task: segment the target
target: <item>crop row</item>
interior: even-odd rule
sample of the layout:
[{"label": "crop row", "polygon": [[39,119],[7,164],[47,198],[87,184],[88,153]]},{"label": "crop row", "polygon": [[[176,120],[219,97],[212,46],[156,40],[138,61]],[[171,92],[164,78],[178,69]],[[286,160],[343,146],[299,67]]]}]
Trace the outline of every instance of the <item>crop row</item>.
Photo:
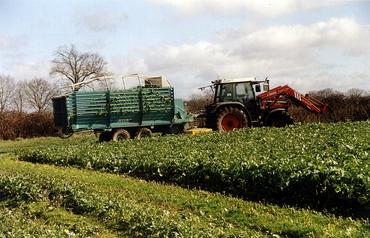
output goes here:
[{"label": "crop row", "polygon": [[[365,237],[369,235],[367,221],[357,221],[329,216],[316,212],[274,206],[248,202],[220,195],[182,189],[118,176],[68,168],[64,169],[37,165],[5,159],[0,159],[0,193],[3,200],[19,204],[47,203],[47,207],[64,208],[78,215],[94,219],[111,231],[117,232],[120,236],[135,237],[298,237]],[[97,234],[98,230],[80,227],[83,231],[82,236]],[[0,224],[0,235],[3,230]],[[75,236],[82,235],[76,232]]]},{"label": "crop row", "polygon": [[324,124],[315,124],[298,126],[281,129],[271,128],[263,128],[244,130],[231,133],[215,133],[194,137],[189,136],[163,137],[140,141],[134,140],[121,143],[78,143],[74,145],[69,141],[65,146],[55,145],[51,146],[47,145],[25,150],[19,153],[19,159],[32,162],[52,164],[62,166],[71,166],[131,175],[147,179],[168,182],[186,186],[199,187],[212,191],[223,192],[250,199],[264,200],[281,203],[302,205],[320,209],[328,209],[338,212],[347,212],[361,216],[369,217],[370,211],[370,122],[360,122],[358,123]]}]

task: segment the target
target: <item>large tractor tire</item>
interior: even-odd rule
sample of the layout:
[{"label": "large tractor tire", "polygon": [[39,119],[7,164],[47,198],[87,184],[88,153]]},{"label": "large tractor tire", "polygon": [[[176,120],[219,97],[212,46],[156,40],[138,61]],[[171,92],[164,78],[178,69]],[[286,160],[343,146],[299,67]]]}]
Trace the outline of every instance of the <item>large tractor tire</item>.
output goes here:
[{"label": "large tractor tire", "polygon": [[140,128],[140,130],[139,128],[135,134],[135,139],[139,139],[147,137],[151,137],[152,135],[152,131],[148,128]]},{"label": "large tractor tire", "polygon": [[278,128],[293,124],[293,118],[289,115],[285,113],[277,113],[279,114],[271,115],[271,116],[268,121],[267,125],[273,127],[278,127]]},{"label": "large tractor tire", "polygon": [[217,115],[216,125],[216,129],[219,131],[223,131],[227,132],[242,128],[249,126],[248,119],[244,111],[235,107],[226,107],[222,109],[221,109]]},{"label": "large tractor tire", "polygon": [[119,129],[115,131],[114,132],[112,138],[112,140],[118,142],[126,140],[131,138],[130,133],[127,131],[123,129]]}]

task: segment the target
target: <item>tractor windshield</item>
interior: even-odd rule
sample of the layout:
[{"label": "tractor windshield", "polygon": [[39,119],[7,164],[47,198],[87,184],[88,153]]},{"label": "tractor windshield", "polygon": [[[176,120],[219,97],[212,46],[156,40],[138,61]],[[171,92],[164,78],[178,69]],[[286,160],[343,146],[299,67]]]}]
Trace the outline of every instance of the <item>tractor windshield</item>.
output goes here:
[{"label": "tractor windshield", "polygon": [[252,85],[248,82],[242,82],[238,83],[219,84],[216,88],[215,101],[216,102],[239,101],[242,103],[244,103],[250,100],[254,100],[255,98],[255,94]]},{"label": "tractor windshield", "polygon": [[235,85],[236,99],[241,102],[243,103],[249,100],[254,100],[254,92],[252,86],[249,82],[244,82],[246,83],[238,83]]}]

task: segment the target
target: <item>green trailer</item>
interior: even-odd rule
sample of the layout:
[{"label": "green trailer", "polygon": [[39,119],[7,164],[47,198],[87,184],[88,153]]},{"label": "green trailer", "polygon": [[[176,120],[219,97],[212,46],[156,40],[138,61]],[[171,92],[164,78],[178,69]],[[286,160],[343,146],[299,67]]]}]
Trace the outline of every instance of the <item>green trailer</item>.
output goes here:
[{"label": "green trailer", "polygon": [[185,111],[184,100],[174,98],[174,91],[173,87],[161,87],[150,85],[146,85],[129,89],[119,90],[85,91],[75,91],[65,96],[61,96],[53,98],[53,104],[54,122],[57,129],[65,134],[71,133],[84,130],[92,130],[98,133],[101,141],[118,140],[126,139],[134,137],[139,138],[146,136],[151,136],[152,132],[160,132],[166,134],[178,133],[183,131],[188,122],[194,118]]}]

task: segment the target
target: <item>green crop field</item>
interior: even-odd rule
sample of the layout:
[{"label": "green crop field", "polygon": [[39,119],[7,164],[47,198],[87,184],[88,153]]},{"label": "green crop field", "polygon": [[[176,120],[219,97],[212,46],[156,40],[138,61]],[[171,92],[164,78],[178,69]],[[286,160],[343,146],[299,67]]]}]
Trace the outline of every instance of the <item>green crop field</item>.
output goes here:
[{"label": "green crop field", "polygon": [[65,140],[57,138],[45,138],[7,142],[0,142],[0,237],[36,236],[83,237],[91,236],[104,237],[300,237],[370,237],[370,122],[349,123],[298,125],[286,128],[260,128],[241,130],[230,133],[214,133],[197,136],[166,136],[140,140],[131,140],[120,143],[98,143],[95,137],[87,135],[78,135]]}]

